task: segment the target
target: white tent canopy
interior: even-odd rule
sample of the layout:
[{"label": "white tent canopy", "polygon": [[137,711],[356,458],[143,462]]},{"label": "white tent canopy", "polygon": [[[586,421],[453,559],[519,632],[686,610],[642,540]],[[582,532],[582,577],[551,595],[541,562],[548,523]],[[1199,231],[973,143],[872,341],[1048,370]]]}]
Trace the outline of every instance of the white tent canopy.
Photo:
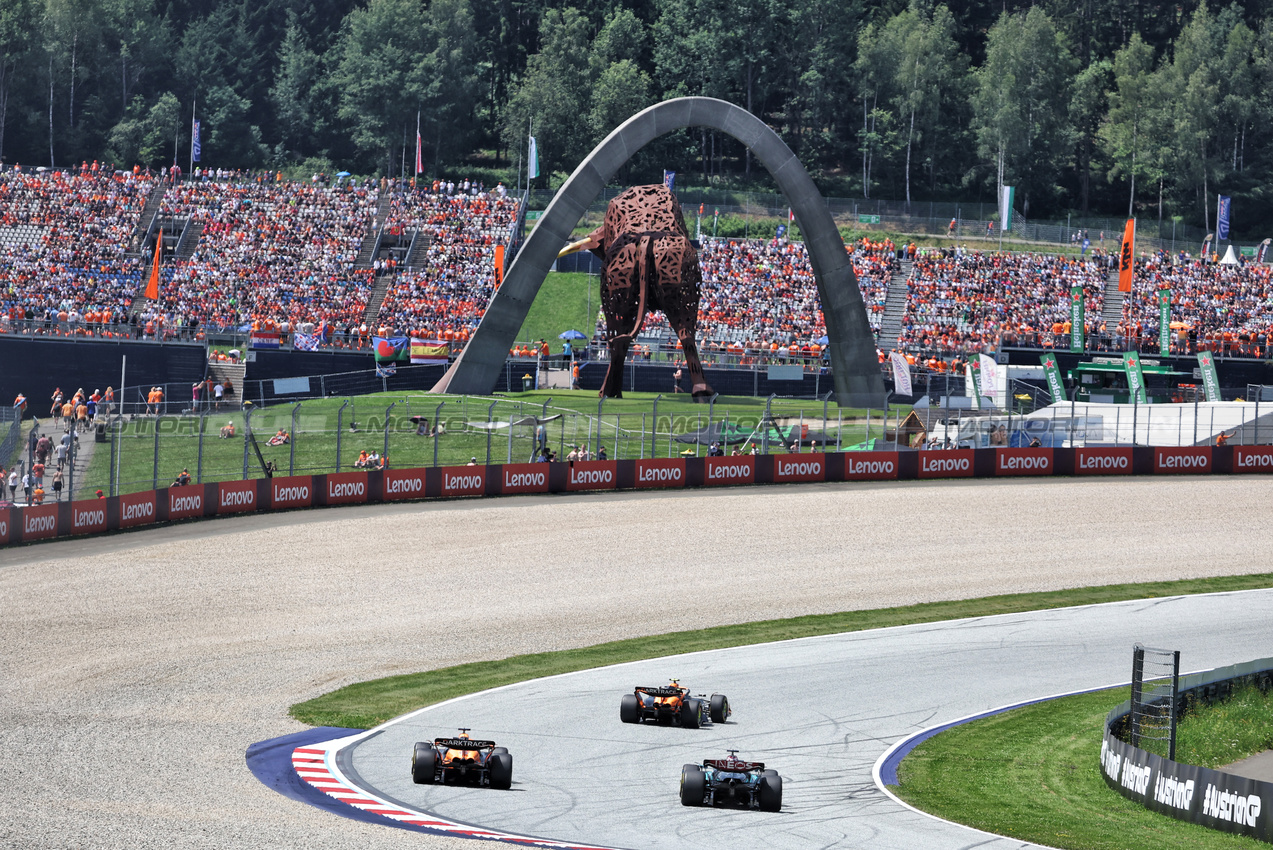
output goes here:
[{"label": "white tent canopy", "polygon": [[1233,245],[1230,243],[1224,256],[1220,261],[1220,264],[1233,265],[1238,265],[1238,260]]}]

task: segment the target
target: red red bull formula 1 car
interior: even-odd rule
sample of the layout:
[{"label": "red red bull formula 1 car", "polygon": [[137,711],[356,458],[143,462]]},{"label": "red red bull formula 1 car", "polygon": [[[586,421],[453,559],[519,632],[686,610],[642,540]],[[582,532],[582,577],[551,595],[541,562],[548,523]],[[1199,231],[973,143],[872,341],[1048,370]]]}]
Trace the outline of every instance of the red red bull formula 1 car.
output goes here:
[{"label": "red red bull formula 1 car", "polygon": [[737,758],[737,750],[729,750],[727,759],[706,759],[700,764],[684,764],[681,777],[680,798],[683,806],[709,806],[724,804],[775,812],[781,810],[782,796],[782,780],[777,771],[765,768],[764,762],[748,762]]},{"label": "red red bull formula 1 car", "polygon": [[677,723],[684,727],[695,728],[712,723],[723,723],[732,714],[727,698],[721,694],[691,696],[688,688],[681,687],[674,678],[669,685],[660,687],[636,687],[633,694],[625,694],[621,699],[620,716],[622,722],[631,723],[650,721],[664,724]]},{"label": "red red bull formula 1 car", "polygon": [[416,784],[450,783],[485,786],[497,789],[510,789],[512,773],[512,757],[506,748],[496,746],[494,741],[471,739],[468,728],[461,728],[459,737],[435,739],[432,743],[418,742],[414,744],[412,763],[412,777]]}]

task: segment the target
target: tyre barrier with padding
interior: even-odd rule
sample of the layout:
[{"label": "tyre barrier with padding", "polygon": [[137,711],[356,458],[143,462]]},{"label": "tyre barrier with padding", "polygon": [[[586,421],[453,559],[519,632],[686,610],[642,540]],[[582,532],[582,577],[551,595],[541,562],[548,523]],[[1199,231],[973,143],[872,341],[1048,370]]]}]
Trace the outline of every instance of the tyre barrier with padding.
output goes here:
[{"label": "tyre barrier with padding", "polygon": [[1273,446],[1181,447],[997,448],[923,451],[872,451],[514,464],[359,471],[217,482],[164,488],[97,499],[68,501],[23,507],[0,505],[0,546],[113,531],[166,522],[243,513],[389,501],[549,493],[787,483],[1006,477],[1273,473]]}]

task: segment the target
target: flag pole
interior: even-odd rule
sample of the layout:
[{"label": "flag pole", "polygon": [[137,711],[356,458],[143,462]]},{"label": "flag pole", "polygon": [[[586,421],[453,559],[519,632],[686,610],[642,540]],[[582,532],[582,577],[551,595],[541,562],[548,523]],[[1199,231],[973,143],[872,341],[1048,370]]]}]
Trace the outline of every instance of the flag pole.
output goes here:
[{"label": "flag pole", "polygon": [[190,146],[190,173],[193,174],[194,168],[194,142],[195,144],[194,129],[197,112],[197,95],[192,104],[192,132]]}]

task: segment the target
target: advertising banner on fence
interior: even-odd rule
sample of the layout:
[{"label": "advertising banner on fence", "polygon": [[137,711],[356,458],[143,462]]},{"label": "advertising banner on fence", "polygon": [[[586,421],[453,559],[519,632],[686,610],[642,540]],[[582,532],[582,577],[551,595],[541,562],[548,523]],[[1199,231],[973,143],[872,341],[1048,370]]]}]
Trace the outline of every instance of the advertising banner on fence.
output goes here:
[{"label": "advertising banner on fence", "polygon": [[71,534],[101,533],[107,531],[107,503],[105,499],[91,499],[71,502],[72,523]]},{"label": "advertising banner on fence", "polygon": [[1212,452],[1210,447],[1188,447],[1174,448],[1154,447],[1154,473],[1208,473],[1212,471]]},{"label": "advertising banner on fence", "polygon": [[58,535],[58,518],[59,504],[48,504],[34,507],[26,507],[21,510],[23,542],[53,538]]},{"label": "advertising banner on fence", "polygon": [[825,456],[818,454],[792,454],[774,456],[774,469],[773,480],[777,483],[813,482],[821,482],[826,480],[826,467]]},{"label": "advertising banner on fence", "polygon": [[1204,385],[1206,401],[1211,402],[1216,402],[1221,400],[1218,376],[1214,361],[1214,354],[1209,351],[1199,351],[1197,356]]},{"label": "advertising banner on fence", "polygon": [[216,514],[221,515],[255,511],[257,507],[257,480],[252,480],[231,482],[222,482],[217,485],[217,493]]},{"label": "advertising banner on fence", "polygon": [[392,500],[423,498],[425,494],[426,469],[422,468],[400,470],[391,470],[383,473],[382,484],[382,498],[387,501]]},{"label": "advertising banner on fence", "polygon": [[1085,294],[1082,286],[1073,286],[1071,290],[1070,318],[1071,326],[1070,351],[1075,352],[1083,352],[1085,348]]},{"label": "advertising banner on fence", "polygon": [[473,466],[447,467],[440,468],[441,478],[441,495],[445,497],[474,496],[484,495],[487,466]]},{"label": "advertising banner on fence", "polygon": [[636,461],[635,472],[635,487],[640,488],[684,487],[686,483],[685,460],[678,459],[641,459]]},{"label": "advertising banner on fence", "polygon": [[168,519],[173,520],[200,517],[205,514],[205,506],[204,501],[205,489],[203,485],[172,486],[167,489],[168,507]]},{"label": "advertising banner on fence", "polygon": [[270,479],[271,495],[271,509],[309,507],[314,504],[313,491],[313,476],[285,476]]},{"label": "advertising banner on fence", "polygon": [[1235,450],[1233,471],[1237,473],[1273,472],[1273,446],[1237,446]]},{"label": "advertising banner on fence", "polygon": [[325,478],[326,500],[327,505],[350,504],[358,504],[367,502],[369,486],[367,473],[361,472],[327,474]]},{"label": "advertising banner on fence", "polygon": [[1129,401],[1137,401],[1142,404],[1147,402],[1143,371],[1139,355],[1134,352],[1126,352],[1122,358],[1129,389]]},{"label": "advertising banner on fence", "polygon": [[919,468],[918,477],[922,479],[929,478],[972,477],[974,465],[974,450],[970,449],[941,451],[919,451]]},{"label": "advertising banner on fence", "polygon": [[1053,452],[1051,448],[1000,448],[996,450],[995,469],[995,476],[1050,475],[1054,473]]},{"label": "advertising banner on fence", "polygon": [[11,525],[10,518],[14,515],[8,506],[0,508],[0,547],[9,543],[11,532]]},{"label": "advertising banner on fence", "polygon": [[736,484],[749,484],[755,482],[755,466],[756,456],[749,456],[731,457],[711,457],[705,458],[704,472],[704,483],[709,486]]},{"label": "advertising banner on fence", "polygon": [[134,527],[155,522],[158,514],[158,507],[157,494],[154,490],[124,495],[119,496],[119,528],[125,528]]},{"label": "advertising banner on fence", "polygon": [[844,453],[844,480],[896,480],[899,474],[898,465],[898,454],[894,452],[854,451]]},{"label": "advertising banner on fence", "polygon": [[1127,475],[1132,473],[1132,448],[1094,447],[1093,448],[1076,448],[1074,471],[1077,475]]},{"label": "advertising banner on fence", "polygon": [[584,490],[615,489],[617,485],[617,461],[577,461],[568,466],[567,489],[571,491]]},{"label": "advertising banner on fence", "polygon": [[549,463],[525,463],[523,464],[506,464],[501,467],[501,486],[500,491],[503,495],[548,492],[549,482]]}]

